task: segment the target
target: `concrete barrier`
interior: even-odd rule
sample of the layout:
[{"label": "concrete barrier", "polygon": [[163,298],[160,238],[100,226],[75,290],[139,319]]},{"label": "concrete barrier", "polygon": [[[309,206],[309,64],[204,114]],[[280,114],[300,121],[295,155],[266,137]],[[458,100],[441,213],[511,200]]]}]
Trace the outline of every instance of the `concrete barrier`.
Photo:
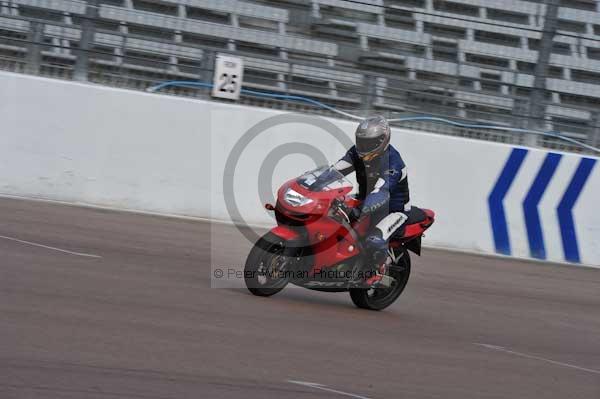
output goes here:
[{"label": "concrete barrier", "polygon": [[[333,162],[343,154],[357,124],[352,122],[286,114],[280,111],[136,92],[0,72],[0,119],[2,123],[0,138],[0,193],[128,209],[208,218],[229,221],[232,214],[226,205],[235,200],[241,217],[250,224],[272,224],[271,216],[262,206],[257,183],[270,179],[271,195],[282,182],[314,167],[315,160]],[[413,204],[436,210],[438,220],[425,239],[429,245],[486,253],[599,266],[600,262],[600,215],[596,209],[600,201],[600,173],[596,158],[513,147],[501,144],[443,136],[402,129],[394,129],[392,141],[407,163]],[[235,149],[241,149],[235,168],[225,168]],[[226,178],[233,180],[233,194],[222,189]],[[252,132],[258,135],[242,145]]]}]

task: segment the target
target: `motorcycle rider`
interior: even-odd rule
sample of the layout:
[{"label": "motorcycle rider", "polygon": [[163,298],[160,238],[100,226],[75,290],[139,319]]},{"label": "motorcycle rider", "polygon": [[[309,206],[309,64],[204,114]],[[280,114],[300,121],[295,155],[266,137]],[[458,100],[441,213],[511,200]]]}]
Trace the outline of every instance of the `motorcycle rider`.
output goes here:
[{"label": "motorcycle rider", "polygon": [[357,221],[367,215],[371,215],[370,232],[365,240],[367,252],[374,269],[367,275],[366,284],[374,287],[380,284],[385,270],[389,238],[395,234],[402,235],[404,231],[404,225],[411,209],[406,165],[399,153],[390,143],[391,130],[388,122],[383,116],[374,116],[363,120],[355,131],[355,143],[339,161],[333,167],[345,176],[354,171],[359,186],[358,199],[363,200],[361,208],[353,208],[350,217],[352,221]]}]

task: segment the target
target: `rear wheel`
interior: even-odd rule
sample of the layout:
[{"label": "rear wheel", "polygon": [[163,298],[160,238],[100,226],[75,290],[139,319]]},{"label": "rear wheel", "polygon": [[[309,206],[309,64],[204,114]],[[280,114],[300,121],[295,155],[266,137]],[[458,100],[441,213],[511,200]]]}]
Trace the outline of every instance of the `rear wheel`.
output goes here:
[{"label": "rear wheel", "polygon": [[357,307],[372,310],[381,310],[389,306],[398,298],[405,288],[410,276],[411,262],[409,252],[404,250],[401,257],[389,267],[389,275],[394,278],[392,285],[386,288],[368,289],[356,288],[350,289],[350,296],[353,302]]},{"label": "rear wheel", "polygon": [[286,258],[283,254],[285,246],[283,241],[277,236],[271,233],[267,233],[255,244],[247,258],[244,270],[245,285],[251,293],[258,296],[270,296],[275,294],[282,290],[288,283],[288,279],[285,274]]}]

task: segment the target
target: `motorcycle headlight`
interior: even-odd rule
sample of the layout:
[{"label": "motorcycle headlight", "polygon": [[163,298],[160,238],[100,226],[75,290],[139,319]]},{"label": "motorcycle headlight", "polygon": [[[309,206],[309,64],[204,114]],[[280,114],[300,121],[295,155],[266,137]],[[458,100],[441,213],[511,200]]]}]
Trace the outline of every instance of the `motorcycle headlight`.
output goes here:
[{"label": "motorcycle headlight", "polygon": [[303,206],[312,203],[313,201],[312,199],[308,198],[292,189],[288,188],[284,195],[284,201],[290,205],[294,207]]}]

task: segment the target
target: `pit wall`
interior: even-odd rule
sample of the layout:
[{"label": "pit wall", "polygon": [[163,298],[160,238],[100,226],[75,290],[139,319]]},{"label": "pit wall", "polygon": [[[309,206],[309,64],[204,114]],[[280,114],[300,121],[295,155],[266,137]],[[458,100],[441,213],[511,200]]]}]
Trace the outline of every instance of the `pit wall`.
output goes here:
[{"label": "pit wall", "polygon": [[[356,126],[354,122],[286,114],[281,111],[181,98],[0,72],[0,194],[40,198],[134,210],[231,221],[234,206],[240,211],[234,219],[257,225],[270,225],[274,220],[261,204],[283,182],[323,162],[334,162],[342,156]],[[427,245],[483,253],[600,266],[600,169],[596,158],[437,135],[407,129],[393,129],[392,143],[401,153],[407,165],[413,205],[434,209],[438,217],[424,240]],[[260,200],[259,181],[272,189]],[[233,192],[222,189],[227,181],[232,181]]]}]

